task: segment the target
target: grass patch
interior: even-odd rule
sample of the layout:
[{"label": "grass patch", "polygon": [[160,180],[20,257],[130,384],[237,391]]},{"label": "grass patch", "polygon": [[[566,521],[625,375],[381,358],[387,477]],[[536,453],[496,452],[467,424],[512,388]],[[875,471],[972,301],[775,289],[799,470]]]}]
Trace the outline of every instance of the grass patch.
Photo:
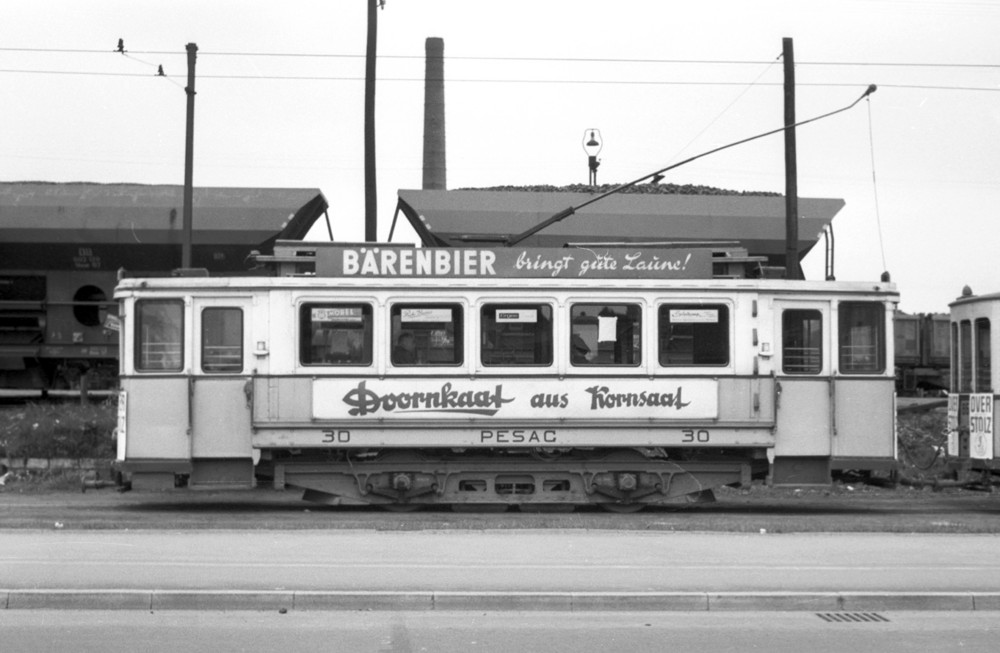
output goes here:
[{"label": "grass patch", "polygon": [[115,458],[114,431],[117,425],[117,401],[113,398],[103,402],[91,404],[29,404],[4,408],[0,417],[0,455],[13,460],[40,459],[109,459]]},{"label": "grass patch", "polygon": [[900,413],[897,418],[897,435],[899,447],[899,461],[900,473],[903,477],[916,480],[931,480],[942,476],[945,472],[945,455],[947,443],[947,413],[942,409],[935,410]]}]

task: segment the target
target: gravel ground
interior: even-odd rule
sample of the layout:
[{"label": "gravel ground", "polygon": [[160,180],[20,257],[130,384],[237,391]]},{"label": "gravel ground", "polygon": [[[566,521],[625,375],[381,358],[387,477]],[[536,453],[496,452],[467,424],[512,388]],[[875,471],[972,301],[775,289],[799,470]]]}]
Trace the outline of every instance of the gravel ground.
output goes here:
[{"label": "gravel ground", "polygon": [[679,531],[761,532],[846,532],[1000,533],[1000,495],[953,488],[939,491],[910,487],[885,488],[837,483],[828,489],[796,491],[754,485],[748,492],[726,488],[716,491],[714,502],[680,504],[631,514],[614,514],[586,506],[570,513],[531,513],[512,509],[502,513],[457,513],[442,507],[401,514],[372,508],[332,507],[303,502],[297,492],[262,489],[240,492],[119,492],[109,489],[80,492],[80,488],[56,490],[16,483],[0,487],[0,529],[56,529],[79,530],[104,529],[368,529],[389,530],[579,528]]}]

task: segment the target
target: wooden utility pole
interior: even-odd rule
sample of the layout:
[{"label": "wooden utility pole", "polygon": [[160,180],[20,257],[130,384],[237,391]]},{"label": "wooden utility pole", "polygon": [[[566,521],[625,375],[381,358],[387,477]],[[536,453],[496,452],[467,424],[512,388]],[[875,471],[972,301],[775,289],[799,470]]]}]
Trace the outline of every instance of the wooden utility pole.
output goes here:
[{"label": "wooden utility pole", "polygon": [[364,116],[365,178],[365,240],[369,242],[377,242],[377,210],[375,148],[375,94],[377,19],[377,9],[382,5],[382,0],[366,0],[368,4],[368,25],[366,59],[365,103]]},{"label": "wooden utility pole", "polygon": [[[797,176],[796,135],[794,126],[785,130],[786,209],[786,228],[785,275],[787,279],[803,279],[798,258],[798,239]],[[791,38],[783,38],[784,89],[784,123],[786,127],[796,124],[795,111],[795,85],[793,43]]]},{"label": "wooden utility pole", "polygon": [[185,160],[185,176],[183,196],[183,228],[181,268],[192,268],[193,222],[193,157],[194,133],[195,71],[196,55],[198,48],[193,42],[186,45],[188,57],[188,81],[186,89],[187,101],[186,137]]}]

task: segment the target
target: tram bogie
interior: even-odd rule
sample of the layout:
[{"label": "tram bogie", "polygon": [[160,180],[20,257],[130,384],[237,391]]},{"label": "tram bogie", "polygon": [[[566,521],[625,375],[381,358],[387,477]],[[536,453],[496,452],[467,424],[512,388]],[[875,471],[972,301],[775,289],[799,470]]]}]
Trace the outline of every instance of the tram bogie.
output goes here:
[{"label": "tram bogie", "polygon": [[258,485],[305,490],[307,498],[345,505],[599,505],[622,510],[677,501],[715,487],[748,485],[755,479],[794,485],[827,484],[837,470],[889,470],[895,462],[892,312],[899,297],[892,283],[790,281],[757,277],[713,278],[711,249],[607,248],[426,250],[332,245],[315,249],[315,274],[267,277],[126,279],[118,287],[123,327],[118,461],[135,487],[250,488]]}]

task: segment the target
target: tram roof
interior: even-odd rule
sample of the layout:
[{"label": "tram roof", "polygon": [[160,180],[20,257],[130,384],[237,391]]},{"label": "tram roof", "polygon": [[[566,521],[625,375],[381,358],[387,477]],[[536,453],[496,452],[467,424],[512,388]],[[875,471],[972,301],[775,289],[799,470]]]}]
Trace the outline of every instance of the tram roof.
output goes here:
[{"label": "tram roof", "polygon": [[[609,196],[550,226],[518,244],[533,247],[560,247],[568,243],[593,242],[736,242],[752,256],[766,256],[774,264],[783,264],[785,251],[785,197],[732,194],[704,195],[622,193]],[[592,193],[482,190],[399,190],[400,208],[426,246],[461,246],[499,244],[506,238],[525,232],[566,208],[576,206],[594,197]],[[824,229],[845,204],[843,199],[798,198],[799,236],[798,248],[800,260],[816,244]]]},{"label": "tram roof", "polygon": [[[183,229],[184,187],[180,185],[158,185],[36,182],[0,182],[0,221],[4,241],[28,243],[129,244],[140,242],[147,244],[179,243]],[[307,188],[265,188],[197,187],[192,190],[192,238],[195,243],[258,246],[276,239],[301,239],[329,206],[320,190]]]},{"label": "tram roof", "polygon": [[996,303],[1000,304],[1000,292],[996,292],[982,295],[971,294],[971,290],[969,294],[964,294],[958,297],[948,305],[952,307],[982,302],[989,303]]}]

